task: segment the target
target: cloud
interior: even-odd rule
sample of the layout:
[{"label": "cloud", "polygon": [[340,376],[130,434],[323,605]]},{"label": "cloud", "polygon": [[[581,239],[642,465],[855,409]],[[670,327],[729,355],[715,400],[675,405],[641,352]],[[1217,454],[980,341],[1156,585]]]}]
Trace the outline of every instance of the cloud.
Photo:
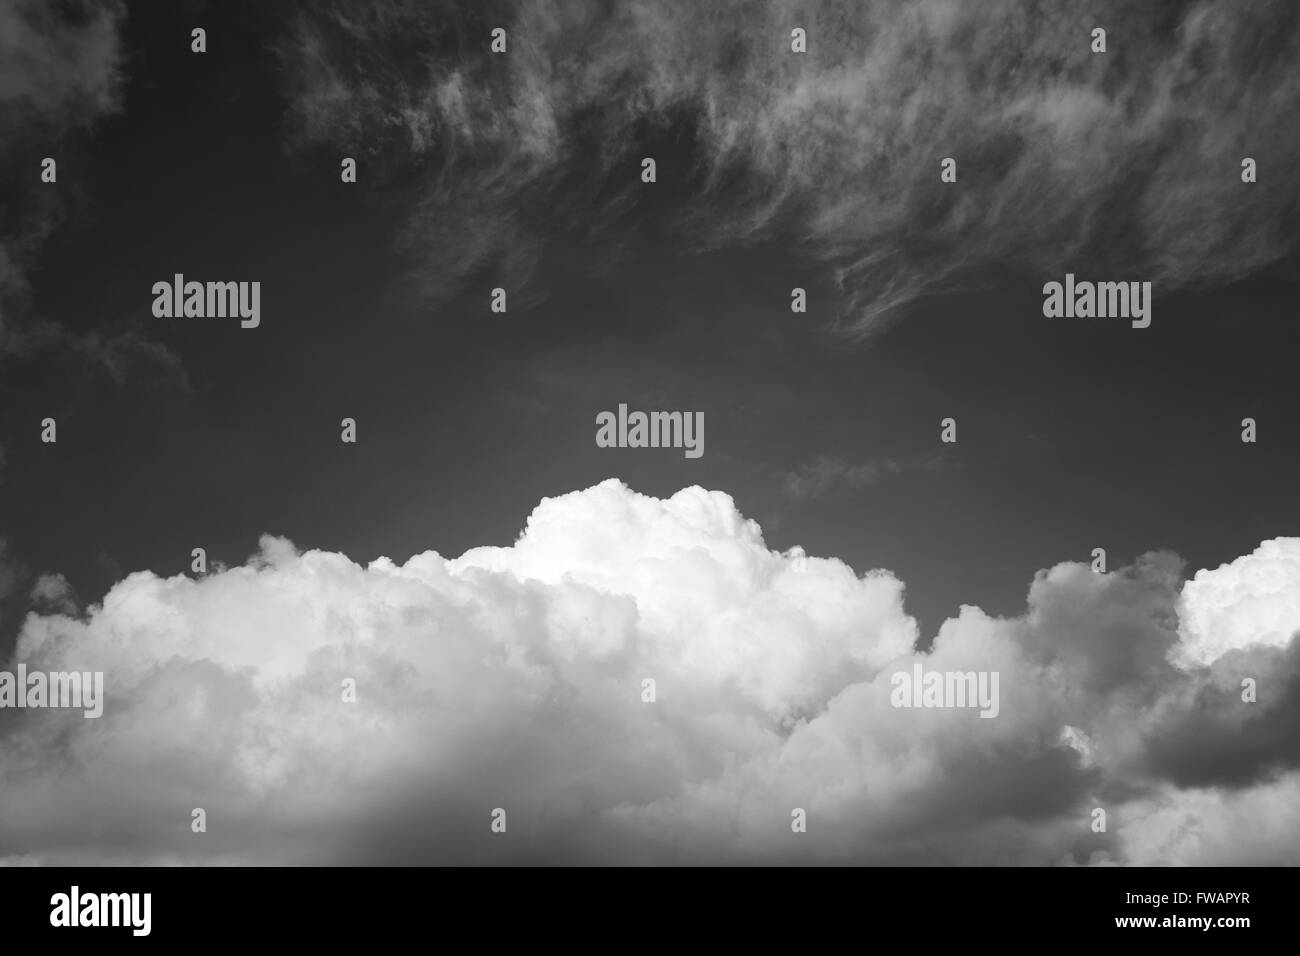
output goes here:
[{"label": "cloud", "polygon": [[3,122],[7,131],[32,120],[70,126],[90,123],[119,105],[121,52],[118,33],[126,12],[118,0],[84,0],[56,5],[39,4],[15,0],[0,1],[0,102],[6,106]]},{"label": "cloud", "polygon": [[786,473],[782,482],[782,493],[788,500],[801,501],[821,497],[838,487],[858,489],[874,486],[888,474],[897,474],[901,469],[900,465],[892,460],[866,462],[858,465],[848,465],[838,458],[823,456],[815,461],[801,466],[795,471]]},{"label": "cloud", "polygon": [[23,593],[29,579],[27,568],[14,557],[12,547],[6,538],[0,536],[0,660],[6,659],[13,649],[18,633],[18,626],[25,609]]},{"label": "cloud", "polygon": [[1213,570],[1200,570],[1184,588],[1179,613],[1182,626],[1181,661],[1188,664],[1209,664],[1230,650],[1259,645],[1277,647],[1286,646],[1300,630],[1300,538],[1280,538],[1262,543],[1255,552]]},{"label": "cloud", "polygon": [[[904,584],[886,570],[857,573],[839,560],[772,550],[726,494],[694,487],[657,500],[614,481],[540,502],[513,546],[476,548],[452,560],[429,550],[399,565],[383,557],[366,565],[267,536],[249,562],[194,579],[134,572],[85,612],[29,614],[13,659],[31,669],[104,671],[107,703],[97,721],[64,710],[0,710],[0,842],[16,862],[249,862],[254,863],[577,862],[1147,863],[1206,857],[1237,864],[1294,857],[1294,852],[1250,834],[1279,832],[1293,818],[1282,804],[1300,780],[1294,730],[1298,644],[1233,651],[1189,671],[1168,659],[1179,642],[1180,561],[1159,552],[1111,575],[1064,563],[1037,575],[1022,616],[996,619],[969,605],[942,626],[929,653],[917,653],[917,624],[903,609]],[[926,670],[1000,673],[999,716],[984,720],[971,710],[892,707],[891,676],[919,664]],[[1209,725],[1219,753],[1241,751],[1230,768],[1189,768],[1185,738]],[[1260,700],[1248,705],[1235,692],[1242,666],[1260,674]],[[1167,821],[1195,812],[1213,847]],[[1111,833],[1092,834],[1090,810],[1109,807]],[[191,811],[206,809],[208,833],[190,833]],[[507,809],[507,834],[490,832],[491,811]],[[808,833],[791,832],[791,810],[807,810]],[[357,703],[344,703],[341,687],[355,679]],[[642,701],[645,679],[655,680],[655,702]],[[1267,543],[1255,555],[1285,559]]]},{"label": "cloud", "polygon": [[78,604],[74,590],[63,575],[55,573],[40,575],[33,586],[30,597],[33,604],[46,612],[54,611],[63,614],[76,614]]},{"label": "cloud", "polygon": [[896,459],[883,459],[850,464],[835,456],[822,455],[812,462],[803,464],[781,476],[781,493],[785,499],[795,502],[803,502],[827,496],[840,489],[858,490],[875,486],[885,479],[905,473],[932,473],[955,465],[938,453],[927,453]]},{"label": "cloud", "polygon": [[52,153],[41,145],[57,143],[71,131],[90,128],[95,122],[119,109],[121,79],[119,30],[125,14],[123,6],[115,0],[93,0],[56,5],[0,0],[0,166],[7,186],[0,200],[0,350],[5,348],[14,311],[22,308],[29,293],[25,269],[48,235],[66,213],[62,189],[40,183],[37,159]]},{"label": "cloud", "polygon": [[[1300,105],[1300,10],[1287,0],[1188,0],[1152,6],[1098,0],[1082,3],[827,0],[816,4],[744,0],[690,5],[654,0],[628,7],[554,0],[484,4],[401,0],[362,11],[343,3],[304,5],[278,48],[286,66],[295,143],[345,145],[369,154],[375,174],[420,184],[407,233],[423,291],[435,299],[452,294],[472,273],[489,268],[518,287],[530,281],[556,235],[603,260],[649,196],[638,177],[640,157],[654,153],[661,163],[656,191],[682,249],[703,249],[775,239],[826,269],[843,291],[842,329],[865,337],[925,295],[980,285],[995,266],[1020,269],[1030,289],[1066,271],[1153,281],[1158,294],[1223,285],[1294,252],[1292,223],[1300,196],[1288,171],[1300,158],[1300,132],[1290,120]],[[509,30],[508,53],[491,55],[487,35],[497,25]],[[958,161],[957,184],[941,183],[938,164],[946,156]],[[789,50],[793,26],[807,29],[808,53]],[[1240,182],[1244,156],[1259,162],[1259,182]],[[1091,30],[1108,29],[1108,52],[1091,53]]]},{"label": "cloud", "polygon": [[1296,862],[1296,833],[1300,831],[1300,775],[1292,774],[1245,791],[1203,789],[1183,791],[1165,790],[1128,806],[1121,851],[1131,865],[1190,866],[1221,866],[1238,864],[1242,859],[1261,866],[1294,866]]},{"label": "cloud", "polygon": [[[79,138],[121,109],[123,80],[121,31],[126,9],[119,0],[84,0],[55,4],[0,0],[0,349],[0,360],[29,360],[55,349],[73,355],[104,371],[118,384],[143,374],[188,390],[188,379],[177,356],[161,344],[148,339],[136,329],[118,333],[76,332],[54,318],[33,314],[30,274],[49,236],[85,203],[84,192],[73,173],[84,147]],[[55,157],[61,178],[53,185],[40,182],[40,159]]]}]

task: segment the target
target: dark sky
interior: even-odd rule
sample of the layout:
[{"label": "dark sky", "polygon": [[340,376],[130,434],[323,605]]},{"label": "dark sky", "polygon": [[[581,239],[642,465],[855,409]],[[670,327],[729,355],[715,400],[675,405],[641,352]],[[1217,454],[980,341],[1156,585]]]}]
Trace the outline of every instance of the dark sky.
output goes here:
[{"label": "dark sky", "polygon": [[[38,671],[102,674],[103,712],[5,706],[0,715],[0,862],[671,862],[1294,864],[1300,803],[1300,549],[1297,276],[1300,7],[1290,0],[986,0],[868,0],[570,3],[566,0],[0,3],[0,657]],[[1070,272],[1085,280],[1152,282],[1153,321],[1043,317],[1043,285]],[[260,282],[262,319],[154,317],[152,286],[179,273],[198,281]],[[704,414],[704,451],[598,447],[597,414],[619,408]],[[899,704],[892,685],[920,670],[1001,679],[988,708]],[[511,836],[498,839],[488,817],[507,804]],[[509,26],[509,52],[487,49],[495,25]],[[58,183],[38,181],[44,156],[58,157]],[[358,158],[358,183],[339,181],[343,156]],[[192,27],[207,29],[207,53],[189,52]],[[340,441],[341,419],[357,420],[358,443]],[[1089,48],[1097,23],[1110,34],[1105,54]],[[1258,160],[1258,182],[1241,181],[1242,157]],[[40,441],[43,418],[57,419],[58,443]],[[209,813],[210,833],[189,828],[195,807]],[[792,288],[807,290],[808,312],[791,312]],[[942,158],[957,158],[957,181],[940,180]],[[789,48],[796,16],[809,49]],[[196,546],[214,566],[191,572]],[[1111,574],[1088,566],[1100,546]]]},{"label": "dark sky", "polygon": [[[618,256],[596,266],[570,229],[547,237],[530,295],[501,316],[488,310],[491,273],[472,274],[453,297],[431,305],[410,292],[419,254],[397,249],[412,190],[400,169],[379,181],[364,158],[358,185],[339,183],[337,151],[287,149],[280,63],[262,39],[275,22],[244,7],[234,16],[209,11],[210,53],[192,56],[184,40],[192,15],[160,5],[128,20],[125,106],[61,164],[60,178],[86,196],[84,213],[50,239],[33,274],[34,309],[76,331],[136,329],[178,355],[183,374],[140,362],[123,383],[69,355],[6,368],[3,418],[9,454],[0,527],[31,572],[59,571],[90,601],[130,570],[185,571],[193,546],[226,563],[241,563],[264,531],[361,559],[510,543],[536,501],[613,477],[660,497],[692,483],[728,491],[774,546],[842,557],[858,570],[887,566],[908,583],[908,606],[927,636],[963,602],[1000,614],[1018,611],[1034,571],[1105,547],[1114,566],[1156,547],[1175,550],[1195,568],[1227,561],[1269,537],[1300,530],[1294,480],[1300,411],[1295,373],[1300,295],[1283,267],[1210,293],[1155,292],[1154,324],[1139,332],[1123,321],[1042,318],[1040,285],[1054,276],[1008,263],[980,289],[918,299],[901,321],[859,344],[832,329],[843,302],[826,271],[776,237],[747,247],[686,255],[664,225],[684,198],[673,178],[695,176],[690,132],[649,135],[661,182],[640,189],[616,226]],[[595,413],[619,404],[704,411],[706,454],[693,461],[672,450],[608,450],[594,446]],[[153,318],[150,286],[178,271],[193,279],[260,279],[262,326],[243,331],[234,320]],[[822,458],[851,466],[895,461],[872,481],[842,481],[800,501],[783,495],[784,479]],[[59,419],[59,444],[40,444],[38,422],[47,414]],[[809,289],[808,315],[789,312],[791,287]],[[939,420],[958,419],[958,445],[939,444]],[[339,443],[342,417],[358,419],[359,444]],[[1259,420],[1259,444],[1238,440],[1243,416]]]}]

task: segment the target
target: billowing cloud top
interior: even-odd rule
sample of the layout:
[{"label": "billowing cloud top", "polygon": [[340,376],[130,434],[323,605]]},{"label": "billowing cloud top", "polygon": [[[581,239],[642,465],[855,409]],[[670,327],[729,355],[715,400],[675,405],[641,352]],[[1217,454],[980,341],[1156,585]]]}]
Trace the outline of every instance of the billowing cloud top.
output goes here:
[{"label": "billowing cloud top", "polygon": [[[1024,616],[1001,620],[970,606],[943,625],[929,653],[916,653],[917,626],[903,609],[903,584],[884,570],[858,575],[841,561],[772,551],[725,494],[690,487],[663,501],[610,482],[540,503],[514,546],[359,565],[340,554],[298,550],[270,536],[247,564],[194,578],[130,574],[84,615],[29,615],[14,658],[31,670],[104,671],[107,702],[98,720],[71,710],[0,710],[0,842],[13,862],[829,862],[1296,862],[1300,785],[1291,721],[1300,700],[1300,620],[1275,609],[1260,617],[1259,597],[1287,587],[1297,540],[1268,541],[1251,557],[1180,585],[1180,562],[1158,553],[1109,575],[1062,563],[1034,579]],[[999,713],[892,706],[891,677],[919,663],[925,671],[998,671]],[[1202,635],[1218,629],[1231,621],[1230,651],[1211,653]],[[1108,809],[1109,831],[1092,832],[1093,808]],[[191,810],[207,811],[207,833],[191,833]],[[507,811],[507,833],[490,832],[493,809]],[[807,833],[791,832],[793,809],[807,811]],[[1243,701],[1242,678],[1258,680],[1258,700]],[[1184,668],[1171,660],[1180,646],[1200,662]],[[1245,640],[1250,620],[1262,621],[1263,639]],[[345,680],[355,680],[356,702],[343,701]]]},{"label": "billowing cloud top", "polygon": [[1286,646],[1300,627],[1300,538],[1280,538],[1262,544],[1253,554],[1242,557],[1213,571],[1201,570],[1184,588],[1180,611],[1183,635],[1182,660],[1209,664],[1229,650],[1255,645]]},{"label": "billowing cloud top", "polygon": [[[310,4],[281,43],[300,140],[327,143],[370,157],[371,176],[399,167],[424,184],[409,230],[422,255],[417,271],[431,296],[448,295],[470,271],[494,263],[517,286],[526,281],[548,235],[591,238],[646,194],[638,179],[641,156],[659,156],[658,197],[671,196],[683,242],[699,249],[778,236],[826,265],[845,293],[844,326],[863,336],[920,295],[976,283],[986,266],[1007,264],[1056,277],[1066,270],[1153,281],[1161,292],[1230,282],[1279,259],[1291,249],[1288,224],[1300,198],[1291,170],[1300,159],[1300,131],[1292,120],[1300,106],[1300,8],[1288,0],[1192,0],[1170,3],[895,0],[727,0],[693,4],[655,0],[629,5],[543,0],[486,4],[401,0],[384,5]],[[685,148],[655,152],[669,123],[690,129]],[[489,33],[498,26],[509,34],[506,53],[489,53]],[[1258,183],[1243,185],[1240,166],[1246,156],[1258,162]],[[940,182],[940,160],[957,159],[957,184]],[[791,53],[791,30],[807,30],[807,53]],[[1092,52],[1092,30],[1107,30],[1107,52]]]}]

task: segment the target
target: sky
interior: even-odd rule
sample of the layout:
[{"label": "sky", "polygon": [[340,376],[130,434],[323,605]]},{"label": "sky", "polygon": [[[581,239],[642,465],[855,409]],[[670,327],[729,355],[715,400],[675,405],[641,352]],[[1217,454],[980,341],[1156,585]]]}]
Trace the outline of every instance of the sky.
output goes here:
[{"label": "sky", "polygon": [[[1286,2],[1038,3],[733,3],[239,4],[82,2],[50,7],[0,0],[0,539],[0,657],[106,671],[110,708],[102,724],[0,712],[1,854],[20,859],[390,862],[1296,862],[1300,596],[1296,255],[1300,13]],[[1002,719],[891,710],[888,676],[913,660],[1002,667]],[[262,323],[153,316],[151,285],[173,276],[261,282]],[[1152,323],[1043,316],[1043,284],[1065,277],[1153,282]],[[619,407],[703,412],[705,453],[596,446],[596,414]],[[518,843],[451,838],[505,793],[520,794]],[[339,677],[356,670],[362,701],[331,730]],[[414,842],[391,819],[433,801],[438,819]],[[790,844],[789,807],[811,804],[821,825]],[[198,805],[227,822],[196,845],[186,824]],[[1248,713],[1232,688],[1253,673],[1268,690]],[[1122,827],[1099,835],[1085,825],[1092,806],[1110,806]],[[662,690],[652,721],[638,693],[650,670]],[[146,781],[136,810],[98,811]],[[57,157],[58,183],[39,182],[42,157]],[[793,25],[808,29],[808,53],[789,51]],[[1095,25],[1108,26],[1108,52],[1090,51]],[[357,183],[339,180],[343,156],[357,158]],[[496,25],[508,29],[506,53],[488,50]],[[57,419],[58,443],[41,442],[44,417]],[[342,418],[356,419],[358,441],[340,442]],[[207,52],[190,51],[193,27],[207,29]],[[1241,181],[1243,156],[1257,159],[1258,181]]]}]

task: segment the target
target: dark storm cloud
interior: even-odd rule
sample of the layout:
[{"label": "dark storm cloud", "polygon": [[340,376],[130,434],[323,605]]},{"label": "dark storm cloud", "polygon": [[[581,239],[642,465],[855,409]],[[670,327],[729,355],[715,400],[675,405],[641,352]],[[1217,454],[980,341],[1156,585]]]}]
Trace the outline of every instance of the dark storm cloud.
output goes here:
[{"label": "dark storm cloud", "polygon": [[[1156,552],[1140,557],[1133,565],[1100,578],[1084,565],[1070,565],[1039,573],[1030,591],[1024,643],[1026,657],[1058,667],[1071,685],[1090,697],[1144,689],[1152,701],[1180,674],[1167,657],[1179,639],[1175,609],[1182,583],[1182,562],[1173,554]],[[1067,586],[1078,595],[1074,601],[1053,600]]]},{"label": "dark storm cloud", "polygon": [[[1082,565],[1063,565],[1039,575],[1031,591],[1023,628],[1014,632],[1024,655],[1060,680],[1061,703],[1067,716],[1078,702],[1081,709],[1066,721],[1073,726],[1116,735],[1108,755],[1089,753],[1088,762],[1109,767],[1112,787],[1122,782],[1140,787],[1164,781],[1179,787],[1247,787],[1300,767],[1300,744],[1294,731],[1300,708],[1300,633],[1269,635],[1275,625],[1300,619],[1289,606],[1300,601],[1300,539],[1280,539],[1218,571],[1219,596],[1182,582],[1182,562],[1168,552],[1144,555],[1132,566],[1101,576]],[[1255,621],[1232,639],[1253,643],[1221,649],[1209,662],[1193,665],[1179,664],[1180,652],[1198,641],[1202,609],[1193,604],[1217,602]],[[1243,678],[1255,679],[1257,700],[1243,700]],[[1275,558],[1270,564],[1258,559],[1266,552]]]},{"label": "dark storm cloud", "polygon": [[[1291,170],[1299,159],[1300,9],[1287,0],[1048,3],[1021,0],[803,3],[761,0],[690,4],[660,0],[628,5],[590,2],[402,3],[305,5],[278,48],[286,64],[296,138],[369,155],[375,176],[399,170],[419,185],[408,232],[424,259],[418,271],[427,294],[446,296],[474,270],[493,267],[516,284],[526,281],[547,237],[563,231],[588,239],[605,230],[651,188],[671,198],[679,243],[696,250],[778,236],[831,271],[844,292],[843,327],[864,336],[921,295],[977,284],[984,266],[1009,263],[1029,271],[1032,288],[1066,270],[1153,280],[1158,291],[1223,285],[1288,254],[1299,195]],[[659,146],[660,183],[646,188],[638,180],[639,160]],[[488,53],[489,33],[497,25],[510,31],[508,54]],[[1259,161],[1259,183],[1242,184],[1239,164],[1246,155]],[[939,161],[958,159],[958,185],[939,183]],[[808,54],[790,53],[790,30],[808,30]],[[1108,53],[1091,53],[1091,29],[1108,30]]]},{"label": "dark storm cloud", "polygon": [[[1300,657],[1300,632],[1285,646],[1232,651],[1220,658],[1200,679],[1169,700],[1148,731],[1144,761],[1152,773],[1181,787],[1227,786],[1245,788],[1300,765]],[[1243,679],[1256,681],[1258,701],[1251,707],[1242,707]]]}]

